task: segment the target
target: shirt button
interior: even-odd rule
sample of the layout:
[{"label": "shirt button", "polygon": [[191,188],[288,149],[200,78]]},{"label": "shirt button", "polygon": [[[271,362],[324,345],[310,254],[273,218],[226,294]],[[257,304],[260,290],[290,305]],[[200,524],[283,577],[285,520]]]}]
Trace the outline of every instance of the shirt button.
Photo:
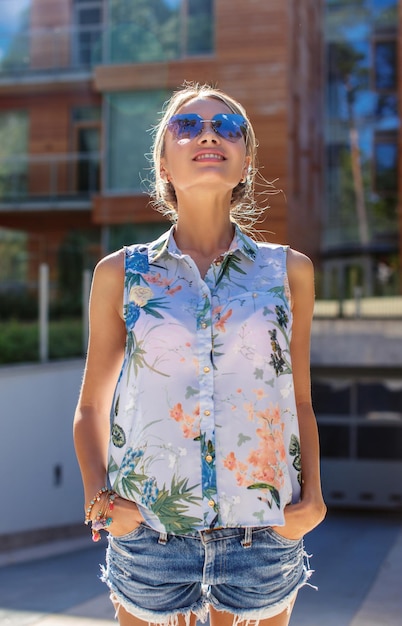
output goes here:
[{"label": "shirt button", "polygon": [[213,501],[212,499],[208,501],[209,508],[210,506],[211,508],[215,506],[215,504],[214,499]]},{"label": "shirt button", "polygon": [[208,373],[210,372],[210,368],[207,366],[206,365],[203,369],[204,373]]},{"label": "shirt button", "polygon": [[205,416],[210,416],[210,414],[211,414],[209,410],[205,410],[204,413]]},{"label": "shirt button", "polygon": [[208,454],[209,455],[206,455],[205,459],[209,464],[213,459],[213,457],[212,456]]},{"label": "shirt button", "polygon": [[206,322],[202,322],[201,324],[201,328],[204,329],[208,328],[207,327],[207,323]]}]

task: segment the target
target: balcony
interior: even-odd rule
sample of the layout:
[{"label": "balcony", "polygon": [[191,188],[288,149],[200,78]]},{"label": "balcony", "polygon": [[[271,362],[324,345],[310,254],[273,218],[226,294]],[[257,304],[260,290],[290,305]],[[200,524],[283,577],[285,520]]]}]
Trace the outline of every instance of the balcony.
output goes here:
[{"label": "balcony", "polygon": [[7,212],[15,210],[53,210],[59,208],[72,210],[89,209],[91,205],[91,196],[100,191],[100,176],[101,156],[99,152],[85,153],[53,154],[15,156],[0,160],[0,212]]},{"label": "balcony", "polygon": [[58,78],[62,79],[64,75],[70,74],[88,77],[94,65],[102,61],[103,27],[96,25],[83,28],[65,27],[46,29],[39,29],[16,33],[11,36],[0,32],[0,84],[24,82],[53,73],[62,73]]},{"label": "balcony", "polygon": [[106,26],[102,24],[24,30],[12,34],[0,31],[0,85],[10,85],[34,82],[41,80],[65,80],[70,77],[87,79],[91,75],[93,67],[100,64],[130,64],[160,62],[180,59],[190,56],[209,56],[213,51],[212,17],[208,14],[186,18],[178,14],[172,14],[169,22],[150,20],[143,24],[134,21]]}]

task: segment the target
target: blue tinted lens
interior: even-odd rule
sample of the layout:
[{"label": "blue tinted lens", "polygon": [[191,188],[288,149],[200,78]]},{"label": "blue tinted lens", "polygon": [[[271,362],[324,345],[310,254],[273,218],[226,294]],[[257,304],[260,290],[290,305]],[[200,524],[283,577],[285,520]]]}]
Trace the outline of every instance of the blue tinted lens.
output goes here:
[{"label": "blue tinted lens", "polygon": [[216,114],[212,121],[212,125],[216,133],[226,139],[233,142],[238,141],[241,137],[246,135],[247,123],[243,116],[236,114]]},{"label": "blue tinted lens", "polygon": [[176,140],[189,139],[193,139],[201,133],[203,128],[203,120],[198,114],[178,114],[169,119],[168,125],[168,129],[172,134]]},{"label": "blue tinted lens", "polygon": [[230,141],[235,142],[246,136],[247,130],[247,122],[243,116],[236,114],[218,114],[214,116],[212,120],[204,120],[197,114],[177,114],[170,119],[167,125],[174,138],[179,141],[184,139],[191,140],[200,135],[203,129],[203,124],[207,122],[211,123],[214,132],[223,138]]}]

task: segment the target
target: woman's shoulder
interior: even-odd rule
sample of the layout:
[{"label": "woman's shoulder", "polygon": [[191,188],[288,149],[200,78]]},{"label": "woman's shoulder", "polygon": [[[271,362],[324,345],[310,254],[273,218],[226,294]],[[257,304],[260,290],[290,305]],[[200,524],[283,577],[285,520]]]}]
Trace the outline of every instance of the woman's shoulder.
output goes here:
[{"label": "woman's shoulder", "polygon": [[287,267],[288,273],[296,274],[302,276],[307,275],[311,275],[313,272],[313,264],[311,260],[307,255],[292,248],[288,246],[287,253]]},{"label": "woman's shoulder", "polygon": [[314,299],[314,268],[311,259],[305,254],[290,248],[289,247],[287,257],[287,272],[290,289],[292,296],[293,302],[302,298],[306,301],[306,299],[313,301]]},{"label": "woman's shoulder", "polygon": [[101,259],[95,266],[94,276],[98,281],[107,282],[110,280],[113,281],[124,276],[124,268],[125,250],[124,248],[109,254]]}]

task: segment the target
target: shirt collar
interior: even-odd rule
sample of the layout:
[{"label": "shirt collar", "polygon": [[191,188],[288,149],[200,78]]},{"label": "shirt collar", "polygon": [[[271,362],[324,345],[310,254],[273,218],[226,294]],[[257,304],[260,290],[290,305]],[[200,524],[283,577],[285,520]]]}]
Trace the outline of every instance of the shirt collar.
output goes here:
[{"label": "shirt collar", "polygon": [[[182,255],[174,239],[174,225],[169,230],[164,233],[156,240],[150,244],[148,251],[149,262],[153,263],[166,254],[174,256]],[[258,246],[256,242],[240,230],[240,229],[236,224],[234,237],[229,248],[229,252],[233,253],[239,251],[250,260],[254,262],[257,256]]]}]

